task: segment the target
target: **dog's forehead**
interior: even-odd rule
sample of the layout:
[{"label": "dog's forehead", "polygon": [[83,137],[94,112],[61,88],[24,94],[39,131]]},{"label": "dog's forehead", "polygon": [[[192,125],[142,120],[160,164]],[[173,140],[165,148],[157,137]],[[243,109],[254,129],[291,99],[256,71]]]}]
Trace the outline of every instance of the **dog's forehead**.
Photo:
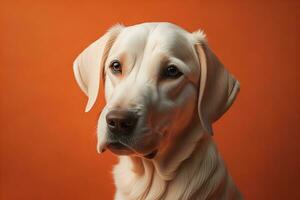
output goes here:
[{"label": "dog's forehead", "polygon": [[184,59],[190,59],[190,55],[193,54],[193,46],[191,41],[191,37],[189,33],[181,28],[173,24],[167,23],[144,23],[146,24],[141,24],[124,28],[124,29],[120,34],[114,44],[111,50],[114,54],[124,53],[129,54],[136,56],[142,55],[146,50],[148,54],[149,53],[156,51],[163,53],[168,54],[168,56],[173,56]]}]

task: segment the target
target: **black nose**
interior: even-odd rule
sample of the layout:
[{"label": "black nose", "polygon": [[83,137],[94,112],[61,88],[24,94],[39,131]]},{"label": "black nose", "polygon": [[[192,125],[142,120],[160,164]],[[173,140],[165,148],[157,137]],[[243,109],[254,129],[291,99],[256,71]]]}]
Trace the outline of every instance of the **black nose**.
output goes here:
[{"label": "black nose", "polygon": [[138,117],[137,116],[135,113],[129,111],[119,110],[113,110],[108,113],[107,112],[106,119],[107,125],[110,131],[114,134],[129,134],[132,132],[136,125]]}]

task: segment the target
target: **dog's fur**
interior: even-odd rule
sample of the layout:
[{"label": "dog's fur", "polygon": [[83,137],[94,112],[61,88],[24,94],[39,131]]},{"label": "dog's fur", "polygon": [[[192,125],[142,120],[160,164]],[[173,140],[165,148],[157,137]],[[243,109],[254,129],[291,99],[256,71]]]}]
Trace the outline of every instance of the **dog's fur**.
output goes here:
[{"label": "dog's fur", "polygon": [[[145,23],[128,27],[118,25],[113,27],[102,37],[93,43],[78,56],[74,63],[74,69],[75,77],[80,87],[88,97],[86,111],[90,110],[96,102],[99,88],[105,87],[105,94],[106,104],[99,118],[97,131],[98,139],[98,151],[103,152],[110,142],[118,142],[127,147],[127,151],[113,152],[122,156],[113,171],[117,190],[115,200],[144,199],[150,200],[159,199],[171,200],[216,199],[241,199],[242,197],[231,179],[212,139],[212,123],[221,117],[232,104],[239,90],[239,83],[223,66],[208,46],[203,32],[199,31],[190,33],[173,24],[167,23]],[[125,109],[136,113],[139,117],[138,124],[130,136],[116,136],[108,130],[105,118],[108,112],[114,109]],[[166,78],[161,75],[166,66],[176,65],[183,75],[177,78]],[[122,74],[113,74],[109,66],[111,62],[117,59],[122,65]],[[150,159],[146,155],[157,150],[156,156]]]}]

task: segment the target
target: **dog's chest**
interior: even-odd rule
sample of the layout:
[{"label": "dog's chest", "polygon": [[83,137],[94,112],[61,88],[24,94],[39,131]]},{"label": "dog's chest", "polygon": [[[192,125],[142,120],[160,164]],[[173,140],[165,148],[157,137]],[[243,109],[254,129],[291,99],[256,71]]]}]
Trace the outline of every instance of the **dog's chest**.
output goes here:
[{"label": "dog's chest", "polygon": [[154,199],[163,200],[181,200],[206,199],[210,197],[215,197],[218,199],[229,199],[233,196],[238,197],[232,199],[240,199],[236,193],[237,192],[233,183],[228,175],[227,171],[222,161],[219,157],[216,151],[206,152],[205,160],[200,160],[196,157],[189,158],[191,163],[195,163],[193,165],[186,163],[177,170],[178,172],[174,178],[174,179],[167,181],[162,179],[156,171],[154,166],[149,162],[143,162],[139,160],[134,161],[124,156],[114,168],[114,177],[117,189],[115,200],[125,200],[130,199],[134,200],[143,199],[150,200]]}]

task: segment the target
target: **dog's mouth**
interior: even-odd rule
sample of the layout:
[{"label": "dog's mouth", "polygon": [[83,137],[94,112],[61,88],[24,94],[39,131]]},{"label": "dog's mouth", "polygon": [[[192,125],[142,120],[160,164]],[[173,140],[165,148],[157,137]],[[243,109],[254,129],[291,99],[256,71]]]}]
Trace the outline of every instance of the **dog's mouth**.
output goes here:
[{"label": "dog's mouth", "polygon": [[142,156],[148,159],[153,159],[156,155],[158,151],[157,149],[151,152],[151,153],[144,156]]},{"label": "dog's mouth", "polygon": [[[131,149],[131,148],[124,144],[119,142],[112,142],[107,144],[107,149],[108,149],[113,153],[117,155],[131,155],[136,154],[134,150]],[[157,154],[158,150],[156,149],[151,152],[147,154],[141,156],[148,159],[153,159]]]},{"label": "dog's mouth", "polygon": [[115,154],[120,155],[129,155],[134,153],[130,148],[123,144],[119,142],[111,142],[113,143],[109,143],[107,146],[108,149]]}]

